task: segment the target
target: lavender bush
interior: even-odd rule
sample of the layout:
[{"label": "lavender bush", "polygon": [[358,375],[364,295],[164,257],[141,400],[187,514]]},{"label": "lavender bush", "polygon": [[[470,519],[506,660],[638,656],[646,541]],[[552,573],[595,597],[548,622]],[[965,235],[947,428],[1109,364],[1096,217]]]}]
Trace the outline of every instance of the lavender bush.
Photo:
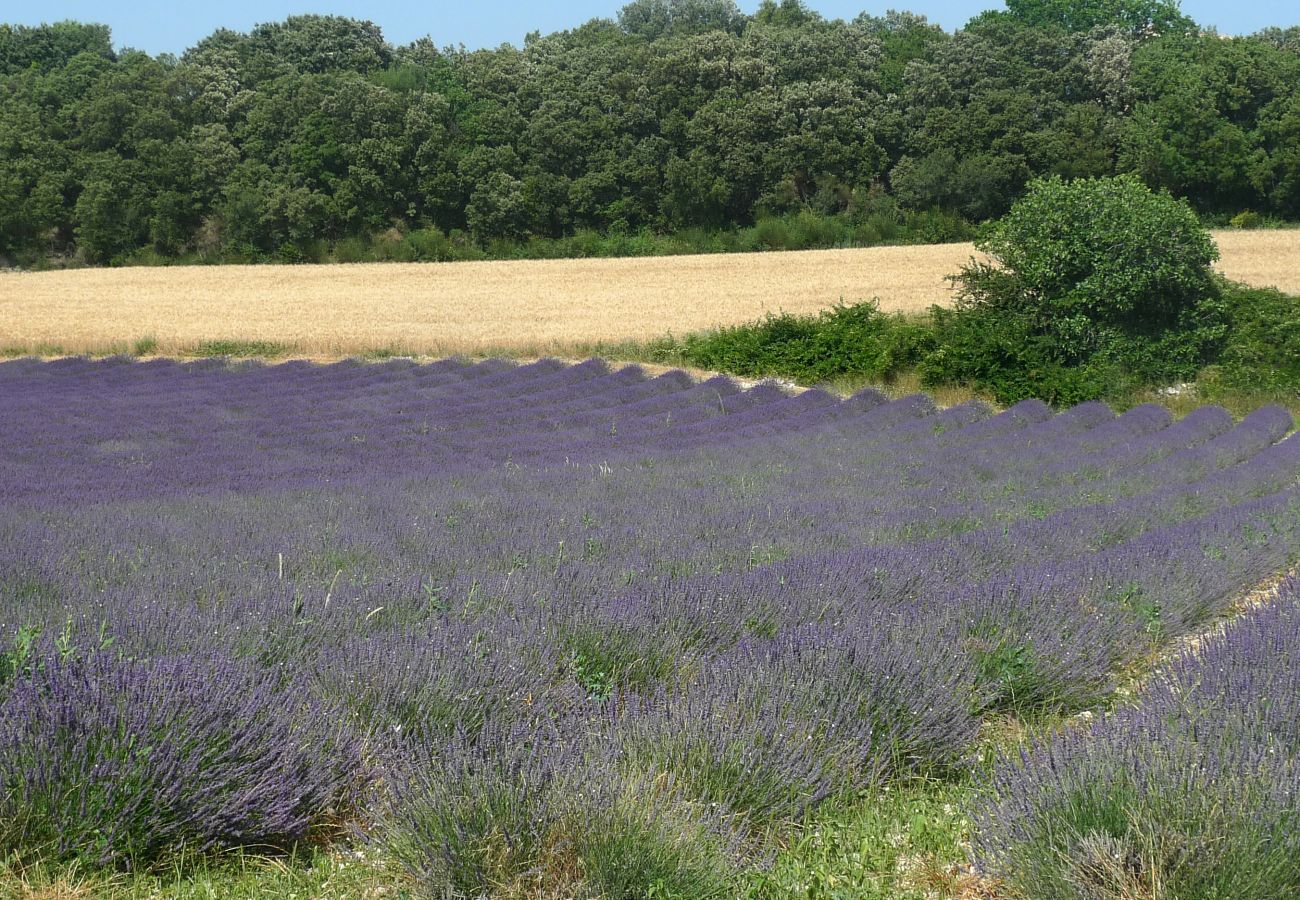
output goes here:
[{"label": "lavender bush", "polygon": [[284,847],[349,815],[364,780],[359,745],[300,684],[281,684],[277,676],[227,659],[182,657],[130,661],[105,650],[86,654],[51,648],[29,659],[7,690],[0,712],[0,845],[22,857],[80,858],[99,865],[148,866],[181,846],[199,851],[241,846]]},{"label": "lavender bush", "polygon": [[[1300,441],[1285,410],[1264,408],[1235,424],[1224,410],[1202,409],[1176,422],[1156,406],[1116,413],[1094,402],[1058,414],[1032,400],[998,413],[977,402],[940,410],[924,395],[892,400],[870,390],[849,398],[610,367],[598,361],[281,364],[67,359],[0,362],[0,693],[6,708],[6,807],[25,810],[5,839],[11,848],[119,862],[160,858],[175,848],[288,842],[345,809],[358,778],[377,780],[368,814],[388,822],[404,862],[430,890],[475,893],[562,870],[595,893],[714,892],[743,857],[728,842],[783,828],[826,797],[959,768],[987,716],[1079,711],[1105,702],[1118,674],[1223,614],[1246,588],[1295,562],[1300,540]],[[218,733],[245,718],[249,736],[206,741],[247,755],[203,763],[216,785],[182,774],[203,757],[190,734]],[[61,800],[123,811],[108,846],[75,826]],[[110,744],[41,729],[53,696],[69,698],[76,727],[117,732]],[[97,636],[104,655],[63,665],[49,642],[64,633]],[[563,722],[562,741],[525,737]],[[144,774],[98,782],[112,767]]]},{"label": "lavender bush", "polygon": [[1068,731],[1002,761],[991,778],[992,796],[979,815],[978,859],[984,868],[1005,878],[1021,894],[1037,898],[1220,897],[1283,898],[1300,892],[1300,592],[1292,581],[1274,603],[1229,626],[1161,671],[1136,706],[1119,710],[1088,729]]},{"label": "lavender bush", "polygon": [[418,745],[390,775],[395,786],[384,824],[389,849],[413,876],[421,894],[436,897],[570,895],[630,898],[648,896],[723,897],[744,856],[738,843],[727,835],[723,816],[683,799],[670,776],[628,777],[608,749],[584,731],[580,720],[562,716],[499,727],[491,723],[472,737],[460,731],[449,740]]}]

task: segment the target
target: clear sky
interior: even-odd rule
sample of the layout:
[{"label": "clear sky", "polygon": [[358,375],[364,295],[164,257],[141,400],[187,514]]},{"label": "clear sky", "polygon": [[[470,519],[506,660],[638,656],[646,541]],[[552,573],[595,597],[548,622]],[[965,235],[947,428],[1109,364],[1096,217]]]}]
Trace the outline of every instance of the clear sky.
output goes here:
[{"label": "clear sky", "polygon": [[[507,43],[522,44],[523,36],[534,29],[544,33],[573,27],[595,17],[614,17],[624,0],[575,0],[563,4],[529,2],[525,0],[471,0],[452,3],[404,0],[220,0],[198,3],[158,0],[42,0],[0,0],[0,22],[33,25],[67,18],[110,25],[117,47],[129,46],[152,53],[180,53],[221,26],[245,32],[253,25],[305,12],[340,14],[377,22],[390,42],[398,45],[428,34],[439,46],[462,43],[471,48]],[[1183,0],[1182,9],[1196,21],[1227,34],[1249,33],[1270,25],[1300,25],[1300,0]],[[812,0],[807,4],[829,18],[851,18],[863,10],[879,15],[891,7],[922,14],[951,32],[984,9],[1003,8],[999,0]],[[752,12],[759,0],[740,0],[741,9]]]}]

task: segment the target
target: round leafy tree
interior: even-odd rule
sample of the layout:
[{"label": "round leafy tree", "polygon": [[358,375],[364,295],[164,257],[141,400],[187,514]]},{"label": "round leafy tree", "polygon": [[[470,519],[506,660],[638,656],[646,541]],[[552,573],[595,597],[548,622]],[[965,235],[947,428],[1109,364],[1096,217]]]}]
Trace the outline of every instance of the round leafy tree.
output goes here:
[{"label": "round leafy tree", "polygon": [[1136,385],[1191,379],[1226,332],[1226,319],[1210,265],[1219,255],[1211,238],[1187,203],[1150,190],[1133,176],[1066,181],[1056,177],[1035,181],[1005,217],[992,224],[977,245],[993,262],[973,262],[956,277],[959,298],[953,310],[936,310],[941,348],[926,361],[923,374],[928,382],[962,381],[985,387],[1005,402],[1033,396],[1063,404],[1122,392]]},{"label": "round leafy tree", "polygon": [[1061,27],[1068,31],[1086,31],[1097,26],[1121,26],[1137,37],[1153,36],[1177,30],[1185,30],[1193,25],[1181,11],[1178,0],[1006,0],[1007,14],[1019,21],[1038,27]]},{"label": "round leafy tree", "polygon": [[1165,194],[1152,192],[1134,176],[1065,181],[1057,177],[1036,181],[1003,219],[996,222],[978,246],[1019,278],[1030,295],[1065,315],[1084,315],[1099,321],[1141,323],[1167,319],[1211,294],[1213,287],[1210,265],[1219,255],[1214,243],[1188,205]]}]

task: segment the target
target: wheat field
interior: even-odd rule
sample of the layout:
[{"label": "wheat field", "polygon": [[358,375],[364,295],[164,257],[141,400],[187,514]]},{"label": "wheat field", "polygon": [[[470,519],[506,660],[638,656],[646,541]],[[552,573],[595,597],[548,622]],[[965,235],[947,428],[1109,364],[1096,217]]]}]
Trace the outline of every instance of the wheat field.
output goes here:
[{"label": "wheat field", "polygon": [[[405,264],[283,265],[92,269],[0,274],[0,351],[52,354],[123,352],[139,344],[158,354],[185,354],[210,341],[272,341],[295,355],[327,357],[382,351],[429,355],[463,354],[571,354],[595,347],[753,320],[771,312],[810,313],[836,303],[878,298],[882,309],[912,314],[952,300],[948,277],[976,253],[970,243],[860,249],[643,258]],[[1232,278],[1300,293],[1300,231],[1215,232],[1223,255],[1219,268]]]}]

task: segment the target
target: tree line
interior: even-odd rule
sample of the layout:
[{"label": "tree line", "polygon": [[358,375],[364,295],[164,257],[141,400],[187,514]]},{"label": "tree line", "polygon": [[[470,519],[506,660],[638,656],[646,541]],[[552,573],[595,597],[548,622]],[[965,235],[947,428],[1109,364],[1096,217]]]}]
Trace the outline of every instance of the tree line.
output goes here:
[{"label": "tree line", "polygon": [[0,256],[12,263],[312,259],[347,241],[377,244],[417,233],[469,247],[564,238],[575,233],[663,234],[743,228],[777,216],[820,215],[886,235],[910,215],[937,211],[955,221],[977,222],[1002,215],[1035,176],[1092,177],[1130,173],[1189,202],[1204,216],[1300,217],[1300,27],[1229,38],[1199,27],[1170,0],[1008,0],[1006,11],[983,13],[952,34],[909,12],[829,21],[797,0],[767,0],[750,16],[729,0],[636,0],[610,19],[492,49],[437,48],[429,38],[394,47],[373,23],[332,16],[297,16],[243,33],[220,29],[178,57],[114,49],[108,26],[73,22],[0,28]]}]

